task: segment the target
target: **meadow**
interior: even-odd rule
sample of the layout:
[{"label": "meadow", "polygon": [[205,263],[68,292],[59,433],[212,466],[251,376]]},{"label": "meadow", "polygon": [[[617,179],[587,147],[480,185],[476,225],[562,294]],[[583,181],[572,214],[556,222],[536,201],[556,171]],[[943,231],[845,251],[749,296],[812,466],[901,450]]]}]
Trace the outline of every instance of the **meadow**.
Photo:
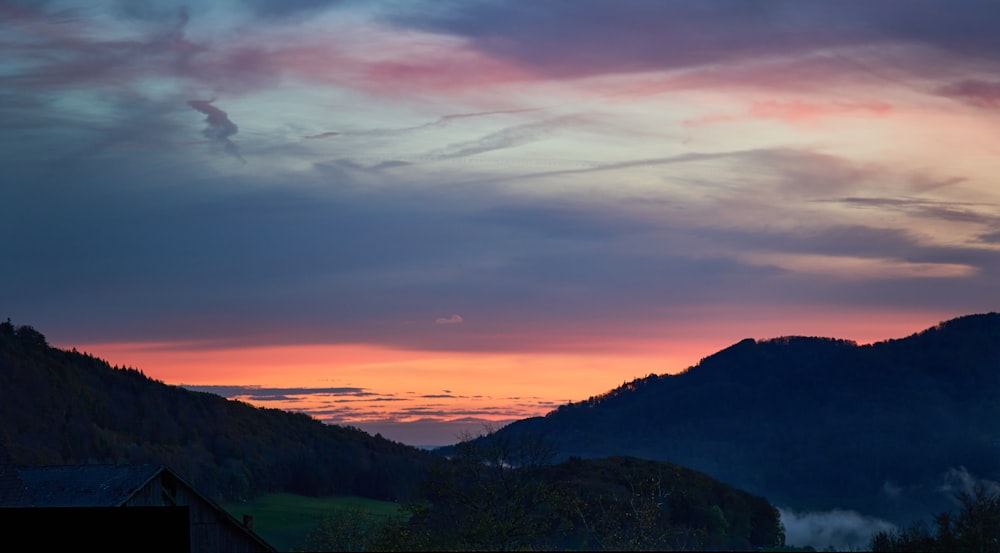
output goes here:
[{"label": "meadow", "polygon": [[371,518],[402,517],[407,516],[398,503],[371,499],[355,496],[311,497],[287,493],[274,493],[261,496],[251,501],[227,503],[221,506],[238,520],[242,520],[245,513],[253,516],[254,531],[279,551],[292,551],[302,546],[306,538],[324,519],[339,514],[343,515],[361,513]]}]

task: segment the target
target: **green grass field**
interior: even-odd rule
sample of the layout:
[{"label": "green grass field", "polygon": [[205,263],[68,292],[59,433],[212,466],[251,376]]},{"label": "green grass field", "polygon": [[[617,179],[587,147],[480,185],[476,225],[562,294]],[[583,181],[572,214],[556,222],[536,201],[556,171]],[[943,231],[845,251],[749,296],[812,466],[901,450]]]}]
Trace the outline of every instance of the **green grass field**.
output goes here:
[{"label": "green grass field", "polygon": [[361,510],[371,515],[388,516],[405,516],[397,503],[369,499],[351,496],[341,496],[317,498],[284,493],[266,495],[249,502],[224,504],[224,508],[238,520],[242,520],[244,514],[253,515],[254,531],[280,551],[290,551],[301,544],[306,536],[325,516],[338,511],[354,511]]}]

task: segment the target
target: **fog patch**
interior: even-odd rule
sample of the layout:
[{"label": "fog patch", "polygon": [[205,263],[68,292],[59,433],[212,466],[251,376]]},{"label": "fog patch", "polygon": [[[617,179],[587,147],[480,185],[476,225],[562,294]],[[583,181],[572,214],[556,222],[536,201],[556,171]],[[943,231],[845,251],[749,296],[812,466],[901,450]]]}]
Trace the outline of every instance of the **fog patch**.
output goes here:
[{"label": "fog patch", "polygon": [[966,467],[961,466],[957,468],[950,468],[943,476],[943,483],[939,488],[940,491],[954,497],[962,493],[970,495],[974,495],[976,490],[981,490],[992,496],[1000,494],[1000,483],[971,474]]},{"label": "fog patch", "polygon": [[904,488],[894,483],[889,481],[884,481],[882,487],[881,492],[890,499],[897,500],[903,495]]},{"label": "fog patch", "polygon": [[878,532],[896,532],[896,526],[889,522],[878,518],[863,515],[855,511],[837,509],[823,512],[796,512],[779,508],[781,521],[785,528],[786,544],[799,547],[810,546],[818,550],[864,550],[869,548],[871,539]]}]

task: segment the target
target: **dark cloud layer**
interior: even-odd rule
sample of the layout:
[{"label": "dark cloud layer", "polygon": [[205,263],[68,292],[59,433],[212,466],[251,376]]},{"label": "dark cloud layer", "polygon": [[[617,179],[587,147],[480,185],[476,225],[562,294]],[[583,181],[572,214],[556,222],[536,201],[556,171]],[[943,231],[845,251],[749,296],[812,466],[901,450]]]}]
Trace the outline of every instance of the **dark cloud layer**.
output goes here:
[{"label": "dark cloud layer", "polygon": [[1000,42],[992,22],[1000,18],[1000,6],[988,0],[962,0],[945,4],[934,0],[890,0],[878,2],[806,2],[794,0],[709,0],[694,2],[663,2],[655,0],[626,0],[611,3],[598,0],[584,0],[576,2],[508,3],[484,1],[450,3],[448,10],[416,11],[396,16],[401,25],[415,25],[468,37],[479,48],[558,75],[579,75],[659,69],[678,69],[723,62],[732,62],[897,42],[922,44],[958,54],[975,56],[979,61],[992,63],[1000,49]]},{"label": "dark cloud layer", "polygon": [[[33,195],[36,183],[21,179],[0,191],[0,228],[25,237],[0,245],[0,256],[20,261],[0,274],[0,288],[14,291],[4,302],[9,314],[21,320],[39,321],[48,331],[94,342],[113,332],[119,339],[210,339],[241,342],[301,343],[379,341],[402,346],[460,350],[542,348],[542,329],[629,336],[635,329],[620,322],[656,321],[670,307],[766,301],[772,303],[859,301],[877,306],[955,305],[974,311],[998,274],[996,250],[929,246],[901,229],[838,225],[763,229],[698,227],[685,222],[637,217],[630,202],[501,201],[486,189],[461,194],[432,187],[405,193],[312,191],[266,186],[251,174],[232,180],[207,179],[199,170],[157,171],[135,181],[124,165],[109,166],[97,161],[79,161],[49,173],[47,186],[58,194]],[[980,274],[971,278],[836,282],[732,257],[722,252],[758,251],[972,265]],[[782,156],[741,156],[741,163],[783,171]],[[934,206],[892,201],[887,207],[926,210]],[[592,319],[591,330],[583,331],[565,322]],[[462,316],[463,324],[434,324],[454,313]],[[27,234],[15,221],[37,221]],[[113,180],[97,181],[85,175],[114,175]],[[796,162],[788,170],[802,172]]]},{"label": "dark cloud layer", "polygon": [[347,3],[351,0],[242,0],[242,3],[249,7],[254,13],[262,17],[283,17],[306,14]]},{"label": "dark cloud layer", "polygon": [[[462,60],[474,54],[472,67],[498,56],[515,67],[495,79],[519,84],[498,94],[480,81],[468,88],[447,71],[443,79],[379,42],[361,49],[361,39],[317,32],[307,25],[328,11],[360,9],[364,2],[246,0],[232,30],[217,13],[231,5],[112,1],[107,12],[43,2],[0,2],[10,27],[0,38],[12,62],[0,70],[0,116],[4,123],[0,224],[0,258],[13,261],[0,274],[1,315],[35,325],[63,341],[203,339],[213,343],[366,343],[460,351],[568,348],[568,335],[629,337],[676,309],[699,305],[825,306],[846,302],[865,308],[983,310],[1000,278],[996,206],[980,200],[945,200],[933,193],[976,183],[967,174],[930,171],[922,158],[905,168],[855,160],[821,144],[832,136],[739,142],[686,146],[675,135],[702,130],[713,114],[676,114],[674,122],[627,129],[629,90],[615,89],[626,101],[570,87],[520,97],[509,90],[566,77],[609,76],[653,70],[700,71],[691,81],[711,94],[725,67],[776,96],[746,102],[746,118],[782,122],[787,111],[810,104],[785,97],[800,77],[839,94],[844,72],[872,74],[886,89],[898,86],[956,110],[991,116],[1000,96],[994,72],[1000,41],[994,28],[1000,4],[978,0],[853,2],[770,0],[514,2],[455,2],[373,8],[371,17],[400,31],[433,31],[412,44]],[[839,278],[794,270],[778,257],[821,256],[888,265],[961,265],[964,275]],[[893,97],[843,101],[860,122],[894,113]],[[122,26],[118,34],[91,31],[95,12]],[[402,75],[390,92],[373,84],[386,66]],[[960,226],[970,238],[964,244],[944,240],[944,224]],[[300,85],[313,105],[290,99]],[[803,72],[774,77],[794,65]]]}]

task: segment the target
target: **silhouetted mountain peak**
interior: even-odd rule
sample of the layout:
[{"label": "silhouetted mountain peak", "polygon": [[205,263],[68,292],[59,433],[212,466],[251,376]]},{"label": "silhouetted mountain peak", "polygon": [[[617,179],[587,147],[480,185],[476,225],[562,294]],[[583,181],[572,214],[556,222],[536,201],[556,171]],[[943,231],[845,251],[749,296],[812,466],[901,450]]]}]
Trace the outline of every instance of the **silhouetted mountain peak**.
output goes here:
[{"label": "silhouetted mountain peak", "polygon": [[687,373],[696,367],[706,363],[721,362],[736,358],[740,358],[753,349],[758,342],[752,338],[746,338],[738,342],[700,360],[698,364],[685,370]]},{"label": "silhouetted mountain peak", "polygon": [[985,376],[998,373],[996,360],[1000,357],[1000,313],[991,312],[960,317],[946,321],[902,339],[892,339],[872,344],[871,349],[891,357],[905,356],[910,360],[903,369],[911,376],[919,374],[944,380],[958,376],[965,377],[976,375]]},{"label": "silhouetted mountain peak", "polygon": [[912,341],[937,342],[959,339],[964,340],[977,340],[985,342],[992,340],[1000,344],[1000,313],[992,312],[988,313],[968,315],[944,321],[934,326],[903,339]]},{"label": "silhouetted mountain peak", "polygon": [[537,434],[557,442],[562,456],[597,457],[627,455],[670,462],[694,468],[798,510],[848,508],[901,521],[948,508],[950,477],[957,469],[993,481],[1000,480],[997,458],[1000,382],[1000,314],[988,313],[949,320],[905,338],[865,345],[834,338],[788,336],[763,340],[745,339],[701,360],[698,364],[677,375],[648,375],[584,402],[564,406],[545,417],[513,423],[500,432]]},{"label": "silhouetted mountain peak", "polygon": [[[813,370],[818,366],[825,366],[854,352],[858,347],[855,341],[832,338],[807,336],[785,336],[763,340],[745,339],[714,354],[704,358],[696,365],[680,374],[696,379],[709,378],[724,378],[736,381],[768,375],[772,376],[805,370]],[[796,364],[788,364],[783,361],[788,358],[795,358],[800,361]]]},{"label": "silhouetted mountain peak", "polygon": [[856,341],[828,337],[804,336],[793,335],[773,338],[756,342],[761,345],[799,347],[834,347],[838,348],[848,346],[852,347],[857,345]]}]

